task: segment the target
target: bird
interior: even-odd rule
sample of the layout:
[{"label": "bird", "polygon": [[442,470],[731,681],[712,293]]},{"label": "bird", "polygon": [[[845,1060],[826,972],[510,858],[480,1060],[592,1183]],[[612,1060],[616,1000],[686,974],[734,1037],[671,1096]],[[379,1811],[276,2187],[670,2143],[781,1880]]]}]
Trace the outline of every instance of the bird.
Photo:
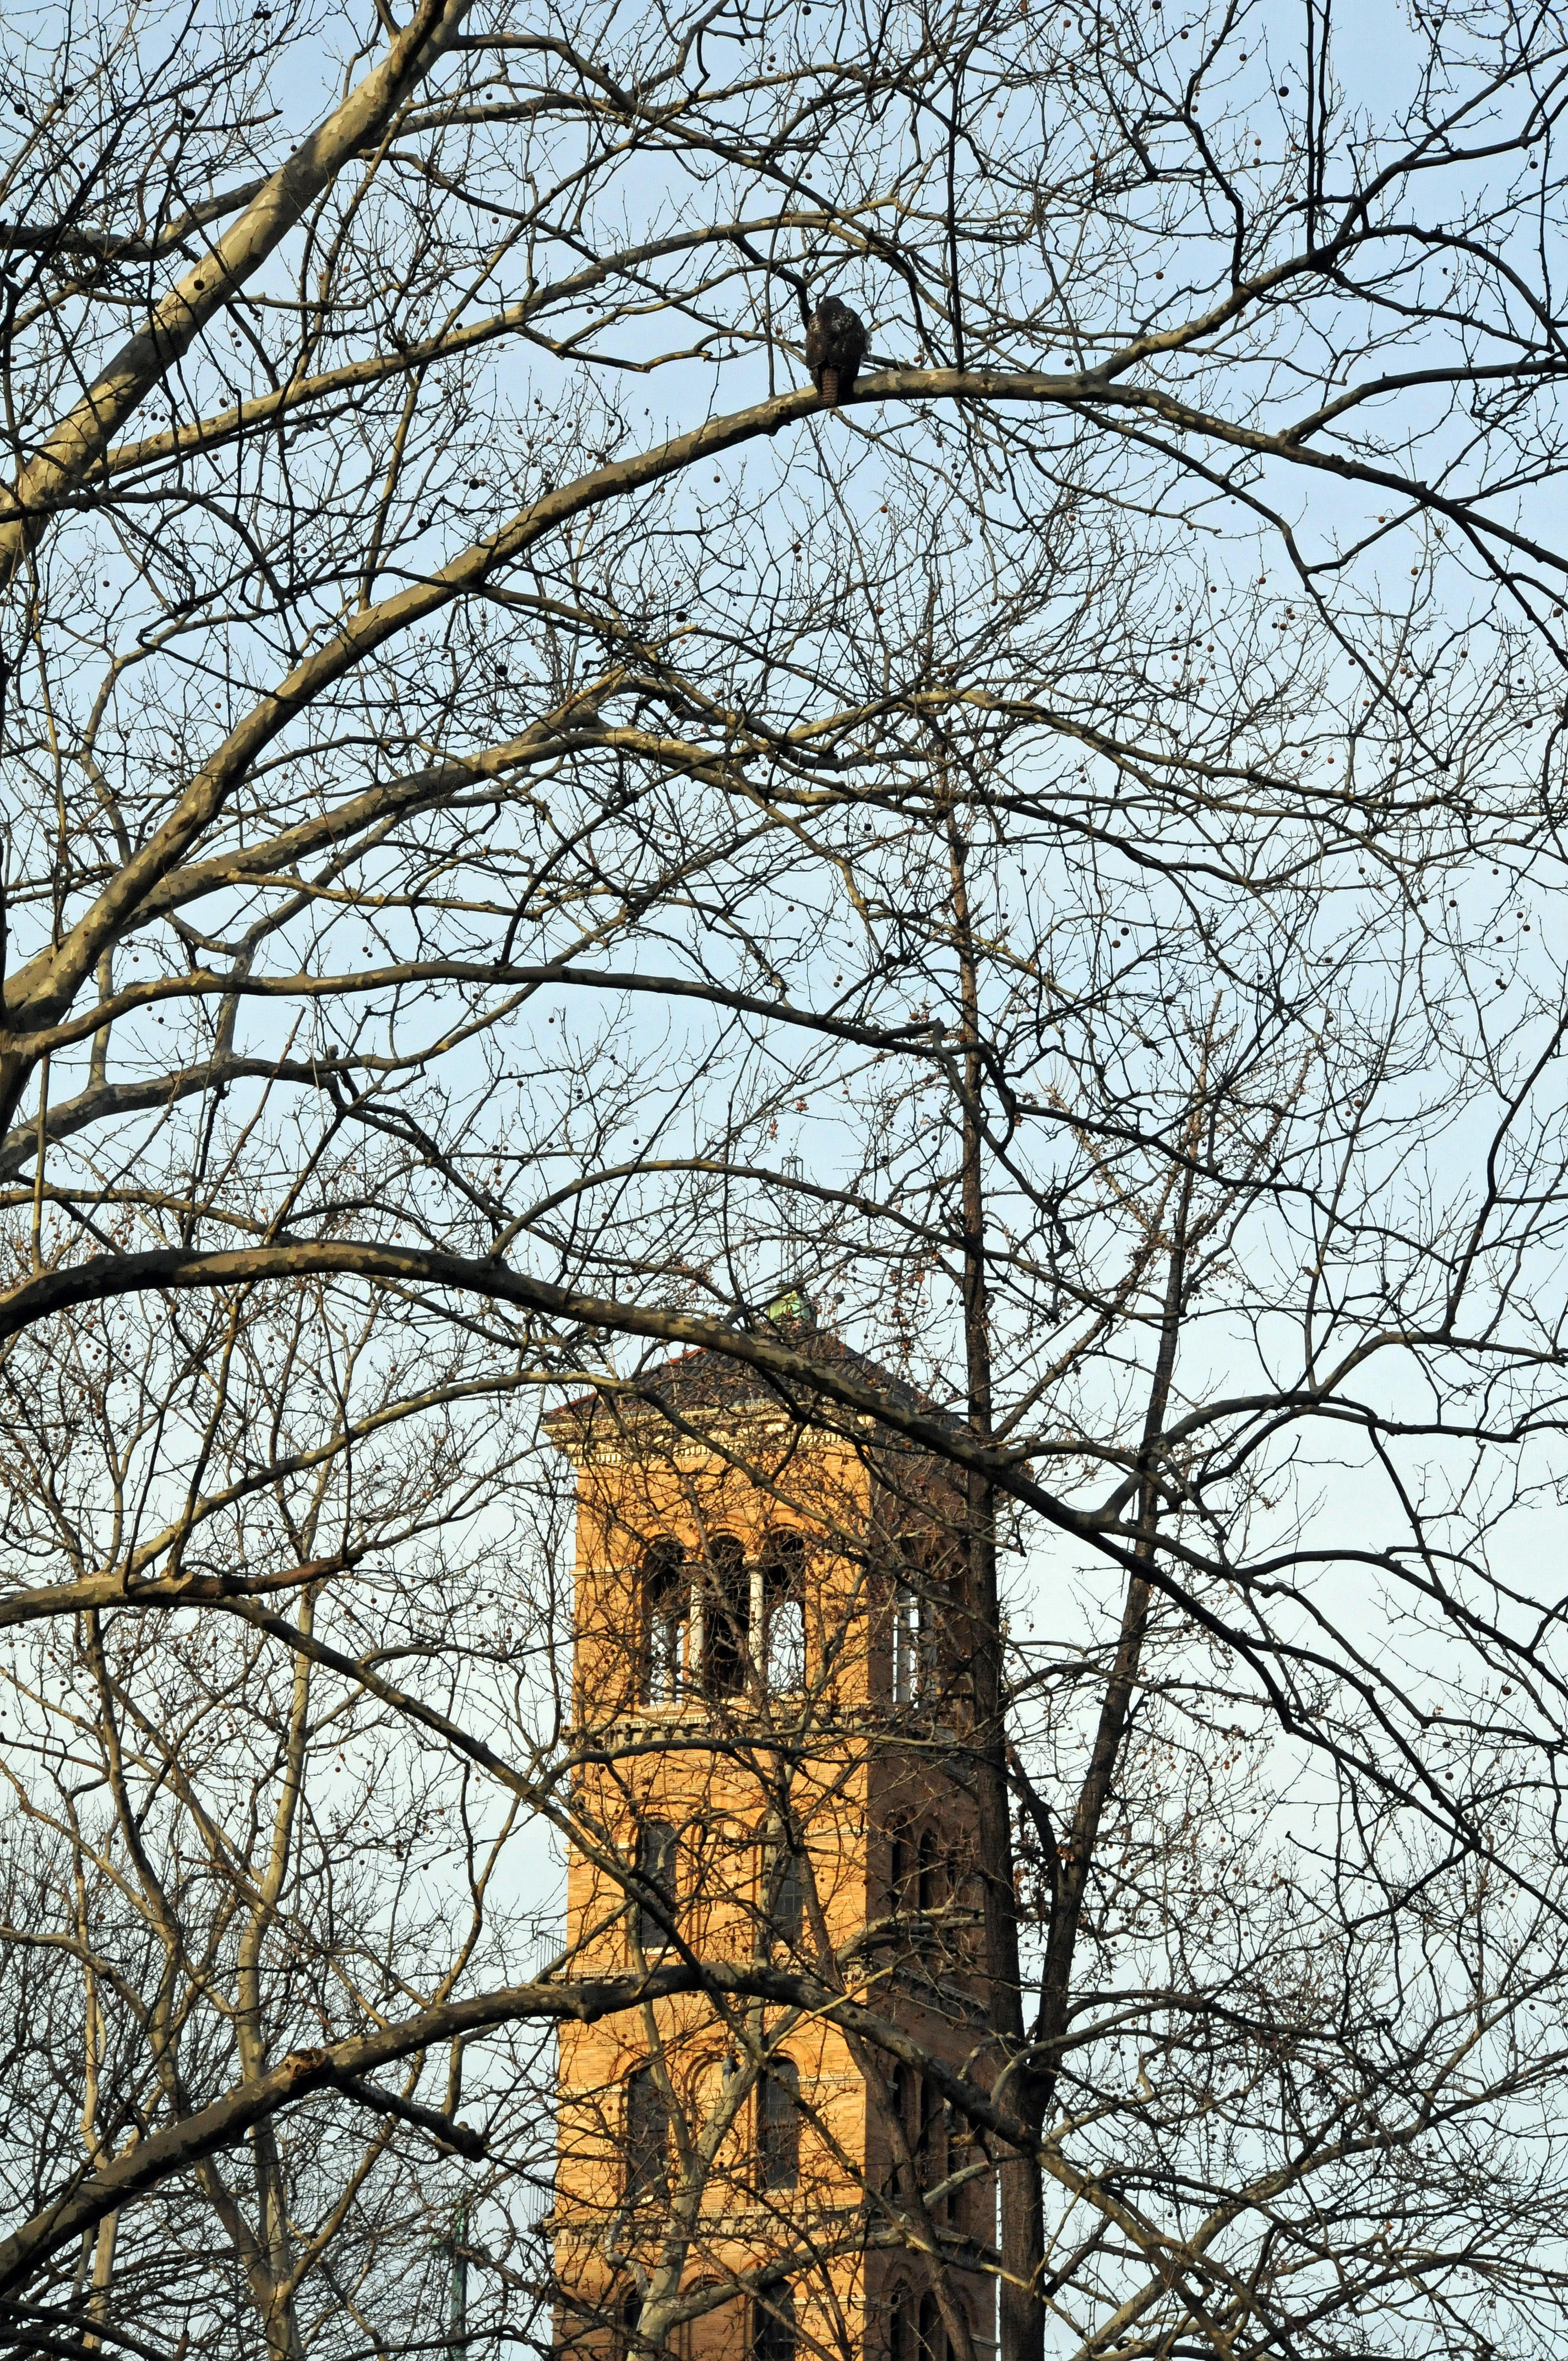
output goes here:
[{"label": "bird", "polygon": [[805,346],[806,363],[824,405],[833,408],[850,394],[866,349],[867,339],[864,324],[857,313],[838,297],[825,296],[807,324]]}]

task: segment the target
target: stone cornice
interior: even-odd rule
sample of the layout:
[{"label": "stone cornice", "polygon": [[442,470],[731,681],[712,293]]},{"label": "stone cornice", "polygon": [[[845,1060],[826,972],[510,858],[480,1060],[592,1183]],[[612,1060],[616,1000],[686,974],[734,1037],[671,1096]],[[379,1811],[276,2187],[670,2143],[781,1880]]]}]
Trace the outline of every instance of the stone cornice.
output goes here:
[{"label": "stone cornice", "polygon": [[[670,1410],[641,1398],[613,1393],[563,1405],[548,1413],[543,1422],[551,1444],[577,1468],[663,1464],[680,1466],[716,1457],[727,1462],[763,1457],[770,1444],[798,1456],[804,1433],[817,1450],[851,1447],[851,1432],[874,1433],[878,1423],[870,1414],[844,1414],[831,1425],[801,1420],[775,1406],[703,1411]],[[887,1448],[894,1439],[886,1437],[878,1448]]]}]

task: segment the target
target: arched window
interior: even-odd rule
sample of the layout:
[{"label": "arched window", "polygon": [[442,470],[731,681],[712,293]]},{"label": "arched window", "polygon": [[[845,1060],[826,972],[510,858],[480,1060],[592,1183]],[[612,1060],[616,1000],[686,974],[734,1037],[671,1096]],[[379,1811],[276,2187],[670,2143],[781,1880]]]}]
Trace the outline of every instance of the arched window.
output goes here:
[{"label": "arched window", "polygon": [[935,2293],[927,2292],[921,2297],[918,2310],[916,2338],[916,2361],[948,2361],[948,2341]]},{"label": "arched window", "polygon": [[762,1662],[765,1687],[771,1696],[797,1694],[805,1686],[805,1598],[806,1544],[804,1535],[796,1530],[785,1529],[770,1533],[764,1541],[761,1561]]},{"label": "arched window", "polygon": [[797,2066],[786,2058],[773,2058],[758,2084],[758,2184],[764,2192],[795,2189],[798,2181],[800,2125],[799,2077]]},{"label": "arched window", "polygon": [[710,1543],[704,1568],[703,1608],[704,1691],[712,1698],[738,1695],[744,1686],[750,1616],[750,1585],[742,1543],[732,1534],[718,1534]]},{"label": "arched window", "polygon": [[632,2073],[626,2085],[625,2132],[625,2195],[630,2203],[663,2195],[667,2192],[667,2167],[670,2126],[666,2099],[652,2067],[642,2067]]},{"label": "arched window", "polygon": [[910,2292],[906,2287],[901,2287],[892,2296],[888,2314],[888,2361],[916,2361],[914,2308]]},{"label": "arched window", "polygon": [[674,1704],[681,1692],[684,1638],[688,1607],[688,1582],[684,1553],[678,1542],[668,1536],[655,1540],[645,1554],[642,1572],[642,1663],[640,1686],[641,1701],[652,1705]]}]

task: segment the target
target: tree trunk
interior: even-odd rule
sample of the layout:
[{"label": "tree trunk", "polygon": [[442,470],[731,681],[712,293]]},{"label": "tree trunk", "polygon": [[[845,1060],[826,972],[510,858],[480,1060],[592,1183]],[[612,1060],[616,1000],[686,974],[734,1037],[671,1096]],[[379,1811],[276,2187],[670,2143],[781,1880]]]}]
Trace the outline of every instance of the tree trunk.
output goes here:
[{"label": "tree trunk", "polygon": [[[972,1741],[982,1894],[984,1955],[991,2017],[1005,2061],[1024,2048],[1025,2032],[1006,1743],[1006,1686],[997,1571],[994,1487],[973,1469],[966,1475],[967,1653],[972,1686]],[[978,976],[967,891],[964,839],[950,810],[948,824],[962,1026],[961,1190],[963,1310],[968,1422],[976,1439],[989,1444],[992,1435],[992,1393],[984,1236],[985,1207],[981,1137],[983,1074],[980,1050]],[[1040,2168],[1033,2158],[1004,2160],[998,2172],[999,2233],[1002,2264],[998,2328],[1000,2361],[1042,2361],[1045,2312],[1037,2291],[1045,2250]],[[1025,2092],[1014,2092],[1012,2103],[1021,2113]]]}]

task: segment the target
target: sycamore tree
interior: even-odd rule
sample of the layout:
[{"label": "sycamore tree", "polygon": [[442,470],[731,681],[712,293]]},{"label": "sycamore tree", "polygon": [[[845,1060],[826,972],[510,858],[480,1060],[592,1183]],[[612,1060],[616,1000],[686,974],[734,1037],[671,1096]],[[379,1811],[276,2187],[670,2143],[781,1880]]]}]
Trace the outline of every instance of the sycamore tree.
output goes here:
[{"label": "sycamore tree", "polygon": [[[1003,2356],[1563,2350],[1560,1443],[1564,1365],[1562,867],[1563,11],[1488,3],[1336,25],[1328,5],[649,8],[286,5],[13,13],[4,61],[0,699],[5,806],[0,1132],[7,1841],[1,2292],[13,2351],[340,2354],[439,2347],[463,2272],[468,2347],[543,2335],[551,2023],[641,2007],[648,1979],[576,1979],[532,1920],[574,1823],[563,1484],[536,1422],[565,1384],[613,1400],[673,1347],[713,1345],[816,1421],[870,1416],[942,1455],[964,1486],[963,1580],[949,1602],[985,1846],[974,1900],[994,2049],[943,2092],[1000,2178],[994,2273]],[[872,2071],[888,2032],[844,1961],[681,1961],[655,1971],[727,2009],[750,1993],[850,2025]],[[916,1389],[896,1399],[810,1359],[764,1309],[781,1273],[806,1277],[821,1319]],[[826,292],[861,313],[871,349],[850,400],[826,412],[803,369],[804,320]],[[894,2191],[888,2233],[942,2267]]]}]

